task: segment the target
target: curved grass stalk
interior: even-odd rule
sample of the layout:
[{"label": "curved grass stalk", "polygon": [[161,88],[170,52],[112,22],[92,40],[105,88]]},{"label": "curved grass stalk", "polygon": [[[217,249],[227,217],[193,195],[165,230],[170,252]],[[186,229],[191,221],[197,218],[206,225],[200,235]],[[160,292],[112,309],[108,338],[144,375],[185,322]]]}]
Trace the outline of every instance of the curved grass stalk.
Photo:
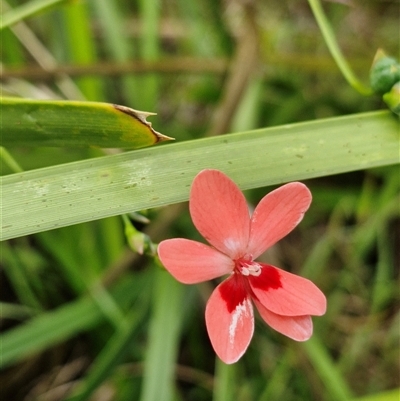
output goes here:
[{"label": "curved grass stalk", "polygon": [[9,11],[2,17],[2,21],[0,23],[0,30],[10,26],[26,18],[34,15],[38,13],[42,12],[58,3],[61,3],[67,0],[33,0],[21,5]]},{"label": "curved grass stalk", "polygon": [[18,163],[7,150],[2,146],[0,146],[0,161],[3,161],[10,169],[12,171],[15,173],[19,173],[24,171],[20,165]]},{"label": "curved grass stalk", "polygon": [[349,84],[362,95],[367,96],[372,95],[373,91],[361,83],[355,75],[349,64],[348,64],[339,47],[330,24],[324,12],[319,0],[308,0],[308,2],[323,36],[326,44],[339,69]]}]

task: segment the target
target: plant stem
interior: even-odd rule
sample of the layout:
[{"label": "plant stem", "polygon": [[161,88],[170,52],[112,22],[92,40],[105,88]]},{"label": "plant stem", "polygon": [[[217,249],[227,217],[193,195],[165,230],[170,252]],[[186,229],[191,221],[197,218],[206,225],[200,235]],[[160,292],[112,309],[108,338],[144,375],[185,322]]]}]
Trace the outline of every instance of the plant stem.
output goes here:
[{"label": "plant stem", "polygon": [[213,397],[213,401],[231,401],[235,399],[235,394],[236,382],[237,378],[235,378],[237,369],[237,365],[228,365],[223,362],[216,356],[216,368],[215,366],[216,374],[216,378]]},{"label": "plant stem", "polygon": [[326,44],[338,67],[349,84],[362,95],[367,96],[371,95],[373,93],[371,89],[363,85],[357,78],[341,52],[330,24],[324,12],[319,0],[307,0],[311,8],[315,18],[324,38]]},{"label": "plant stem", "polygon": [[4,147],[0,146],[0,159],[4,161],[4,162],[13,172],[18,173],[25,171],[22,168],[11,155]]},{"label": "plant stem", "polygon": [[12,25],[24,19],[32,16],[38,13],[42,12],[58,3],[65,1],[66,0],[34,0],[24,4],[23,4],[9,11],[4,15],[0,24],[0,30]]},{"label": "plant stem", "polygon": [[346,401],[352,399],[352,393],[350,388],[339,370],[334,363],[323,344],[321,342],[315,335],[309,340],[301,344],[310,361],[322,382],[329,393],[331,398],[336,401]]}]

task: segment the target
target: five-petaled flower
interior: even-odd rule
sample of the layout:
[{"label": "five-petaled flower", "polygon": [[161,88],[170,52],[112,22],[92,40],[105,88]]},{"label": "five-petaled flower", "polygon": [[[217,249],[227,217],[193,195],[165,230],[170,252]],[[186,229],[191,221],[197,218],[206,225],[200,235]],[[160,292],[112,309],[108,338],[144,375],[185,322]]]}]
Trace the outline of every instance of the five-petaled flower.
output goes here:
[{"label": "five-petaled flower", "polygon": [[311,337],[313,329],[311,315],[324,315],[326,308],[326,299],[322,292],[310,281],[270,265],[254,261],[262,253],[294,229],[302,219],[311,202],[311,193],[303,183],[295,182],[284,185],[266,195],[259,203],[250,217],[245,197],[233,181],[218,170],[203,170],[194,179],[191,190],[189,207],[193,222],[197,229],[212,246],[186,239],[179,238],[162,241],[158,248],[158,255],[165,268],[180,282],[191,284],[213,279],[223,275],[230,274],[228,278],[218,285],[207,302],[205,315],[207,329],[213,347],[220,359],[226,363],[234,363],[244,354],[251,340],[254,329],[253,301],[262,319],[275,330],[297,341],[305,341]]}]

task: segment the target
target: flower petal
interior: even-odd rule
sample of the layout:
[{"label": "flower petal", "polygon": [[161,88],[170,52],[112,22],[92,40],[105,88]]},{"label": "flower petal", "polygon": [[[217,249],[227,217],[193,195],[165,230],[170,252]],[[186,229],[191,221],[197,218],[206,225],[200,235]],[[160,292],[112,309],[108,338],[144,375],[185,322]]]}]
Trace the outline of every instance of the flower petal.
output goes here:
[{"label": "flower petal", "polygon": [[299,341],[304,341],[308,340],[311,336],[313,331],[313,325],[311,317],[307,315],[305,316],[284,316],[276,314],[272,312],[267,309],[261,304],[255,300],[253,300],[263,320],[272,328],[282,334],[294,340]]},{"label": "flower petal", "polygon": [[258,204],[252,216],[248,252],[255,259],[270,247],[293,230],[302,219],[304,214],[308,209],[312,199],[311,193],[305,185],[299,182],[293,182],[280,187],[266,195]]},{"label": "flower petal", "polygon": [[235,259],[244,255],[248,241],[250,226],[250,220],[248,207],[244,196],[234,182],[221,172],[217,170],[202,170],[194,179],[190,195],[190,213],[194,224],[198,230],[209,243],[222,252]]},{"label": "flower petal", "polygon": [[234,267],[234,262],[227,256],[211,247],[196,241],[178,238],[162,241],[158,246],[158,255],[162,263],[169,272],[179,281],[186,284],[191,284],[209,280],[231,273]]},{"label": "flower petal", "polygon": [[207,330],[213,347],[216,353],[222,361],[228,364],[234,363],[243,355],[247,348],[253,335],[254,325],[253,306],[243,284],[242,278],[234,274],[220,284],[213,292],[207,304],[205,313]]},{"label": "flower petal", "polygon": [[316,285],[309,280],[304,278],[269,265],[261,264],[262,268],[260,276],[248,276],[249,283],[255,297],[264,307],[275,314],[287,316],[322,315],[326,312],[326,298]]}]

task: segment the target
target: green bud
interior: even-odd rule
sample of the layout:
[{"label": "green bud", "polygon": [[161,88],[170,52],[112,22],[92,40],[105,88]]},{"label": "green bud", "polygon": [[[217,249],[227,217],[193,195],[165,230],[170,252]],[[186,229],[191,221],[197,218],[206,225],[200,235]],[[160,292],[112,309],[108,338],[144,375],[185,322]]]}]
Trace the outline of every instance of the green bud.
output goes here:
[{"label": "green bud", "polygon": [[156,245],[152,242],[150,237],[146,234],[136,229],[130,220],[126,215],[122,215],[124,223],[125,228],[124,229],[128,244],[131,249],[141,255],[146,254],[153,257],[156,253]]},{"label": "green bud", "polygon": [[388,92],[383,95],[383,99],[385,102],[394,113],[400,116],[400,81],[399,81],[391,88],[390,92]]},{"label": "green bud", "polygon": [[137,231],[136,232],[129,236],[128,238],[128,242],[131,249],[141,255],[143,255],[145,247],[145,243],[146,239],[145,236],[146,235],[141,232]]},{"label": "green bud", "polygon": [[395,58],[389,57],[380,49],[379,49],[376,54],[370,73],[370,85],[374,92],[381,94],[385,93],[390,91],[393,85],[400,80],[400,65]]}]

